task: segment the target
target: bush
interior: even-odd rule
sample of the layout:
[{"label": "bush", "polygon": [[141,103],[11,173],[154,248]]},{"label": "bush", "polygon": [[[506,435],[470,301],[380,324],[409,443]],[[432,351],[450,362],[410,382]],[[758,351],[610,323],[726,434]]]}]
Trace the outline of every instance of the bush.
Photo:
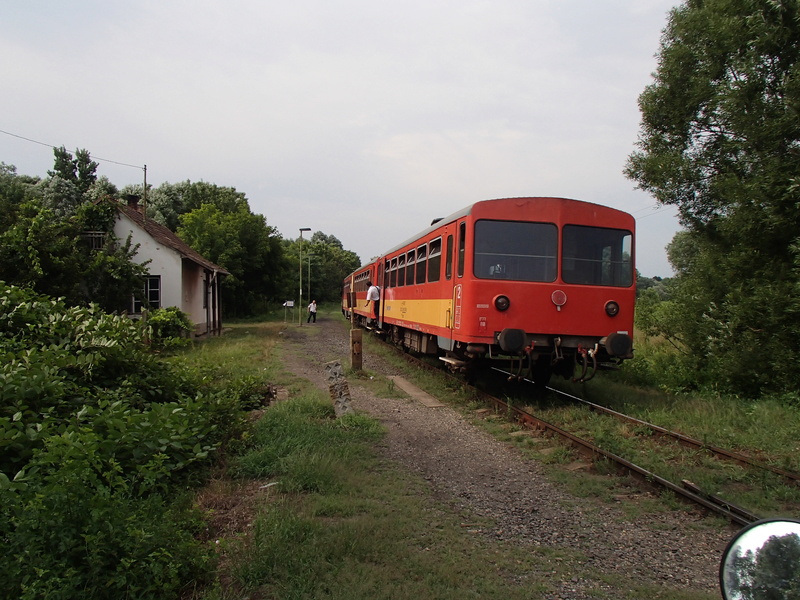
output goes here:
[{"label": "bush", "polygon": [[153,310],[147,313],[147,324],[151,329],[153,346],[163,348],[173,348],[188,345],[191,341],[187,338],[195,328],[188,314],[175,307],[167,307]]},{"label": "bush", "polygon": [[179,482],[185,482],[231,434],[241,430],[242,420],[238,393],[200,393],[199,385],[189,375],[154,356],[146,345],[143,325],[123,317],[107,315],[95,307],[75,307],[0,283],[0,529],[4,552],[0,560],[0,598],[176,598],[187,582],[208,571],[209,551],[193,537],[200,527],[198,516],[186,505],[175,500]]},{"label": "bush", "polygon": [[[171,503],[158,493],[141,499],[132,493],[130,485],[113,461],[103,460],[92,454],[97,442],[89,436],[82,440],[71,436],[59,436],[48,441],[46,450],[36,458],[47,474],[20,488],[0,490],[0,512],[4,555],[0,561],[1,597],[19,599],[60,599],[175,598],[186,584],[208,570],[212,559],[209,552],[193,537],[201,525],[198,516],[180,503]],[[57,462],[59,469],[48,468]]]}]

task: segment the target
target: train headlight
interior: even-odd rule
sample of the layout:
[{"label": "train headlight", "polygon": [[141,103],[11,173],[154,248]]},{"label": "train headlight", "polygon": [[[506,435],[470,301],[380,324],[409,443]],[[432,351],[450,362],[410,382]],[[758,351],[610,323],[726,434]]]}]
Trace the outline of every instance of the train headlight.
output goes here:
[{"label": "train headlight", "polygon": [[620,308],[619,304],[615,301],[610,301],[605,304],[605,311],[608,315],[612,317],[616,316],[620,312]]},{"label": "train headlight", "polygon": [[497,310],[502,312],[507,310],[510,306],[510,300],[507,296],[503,295],[499,295],[494,298],[494,305]]}]

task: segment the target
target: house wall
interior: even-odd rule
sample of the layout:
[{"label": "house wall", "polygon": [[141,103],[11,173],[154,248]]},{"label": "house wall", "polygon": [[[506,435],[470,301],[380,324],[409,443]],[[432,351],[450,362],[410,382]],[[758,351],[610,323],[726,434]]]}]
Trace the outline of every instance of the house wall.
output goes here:
[{"label": "house wall", "polygon": [[205,270],[199,265],[187,261],[184,267],[183,274],[183,286],[182,309],[189,314],[196,325],[196,333],[206,333],[207,312],[203,305],[204,286]]},{"label": "house wall", "polygon": [[195,325],[201,325],[205,332],[206,314],[202,306],[203,284],[203,271],[199,266],[187,261],[188,273],[184,274],[183,262],[180,256],[172,249],[159,244],[139,226],[131,221],[124,214],[120,213],[114,227],[114,234],[124,241],[130,234],[133,245],[139,244],[140,246],[133,260],[140,264],[148,260],[147,270],[152,275],[161,275],[161,307],[175,306],[188,313]]}]

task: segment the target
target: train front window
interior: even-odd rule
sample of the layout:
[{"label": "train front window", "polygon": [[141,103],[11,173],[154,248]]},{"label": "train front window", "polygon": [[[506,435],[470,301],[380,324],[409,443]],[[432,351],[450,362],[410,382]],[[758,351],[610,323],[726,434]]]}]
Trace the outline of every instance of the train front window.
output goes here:
[{"label": "train front window", "polygon": [[622,287],[629,287],[633,282],[632,233],[624,230],[572,225],[565,225],[563,231],[562,268],[562,278],[565,283]]},{"label": "train front window", "polygon": [[474,250],[474,274],[476,278],[521,281],[550,282],[555,281],[557,270],[557,226],[551,223],[541,223],[483,220],[478,220],[475,225]]}]

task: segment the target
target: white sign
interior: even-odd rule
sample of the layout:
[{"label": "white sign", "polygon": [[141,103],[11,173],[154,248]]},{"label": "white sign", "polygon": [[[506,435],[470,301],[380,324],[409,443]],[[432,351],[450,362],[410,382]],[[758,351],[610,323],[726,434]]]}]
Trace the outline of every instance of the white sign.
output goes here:
[{"label": "white sign", "polygon": [[289,300],[285,302],[284,302],[283,306],[286,307],[294,307],[294,302],[293,300]]}]

